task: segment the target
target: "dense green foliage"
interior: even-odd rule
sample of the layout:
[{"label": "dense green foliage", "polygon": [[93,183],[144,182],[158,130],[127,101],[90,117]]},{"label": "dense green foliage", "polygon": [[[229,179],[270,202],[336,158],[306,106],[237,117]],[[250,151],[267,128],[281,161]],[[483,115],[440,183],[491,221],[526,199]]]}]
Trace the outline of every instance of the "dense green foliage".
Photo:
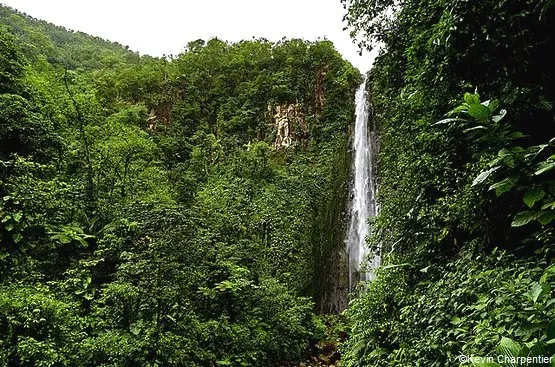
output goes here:
[{"label": "dense green foliage", "polygon": [[351,339],[343,346],[345,366],[460,366],[459,355],[482,357],[494,356],[509,349],[515,354],[552,356],[554,307],[553,256],[555,212],[554,203],[554,113],[554,15],[551,1],[482,1],[478,2],[442,0],[393,2],[357,0],[348,3],[347,20],[363,46],[383,45],[369,80],[375,121],[380,132],[379,181],[381,212],[374,222],[370,245],[382,248],[384,266],[365,294],[353,302],[347,313],[352,326]]},{"label": "dense green foliage", "polygon": [[[343,155],[353,111],[352,97],[360,78],[359,72],[343,59],[329,41],[284,40],[278,43],[259,40],[231,44],[215,39],[190,43],[184,53],[170,60],[141,56],[115,44],[47,24],[0,6],[0,274],[0,366],[270,366],[302,359],[319,324],[313,322],[313,285],[316,281],[314,253],[322,253],[320,229],[331,224],[330,201],[339,200],[334,175],[349,169],[349,164],[334,168],[338,155]],[[272,114],[273,105],[295,104],[304,114],[308,131],[297,129],[291,147],[275,147],[276,129]]]},{"label": "dense green foliage", "polygon": [[[346,19],[361,47],[382,47],[368,81],[374,121],[379,133],[379,216],[373,219],[368,245],[382,253],[383,265],[366,291],[350,303],[345,319],[315,317],[315,302],[324,300],[330,257],[342,242],[342,220],[349,169],[349,126],[353,113],[352,97],[361,75],[326,41],[283,40],[275,43],[262,39],[231,44],[217,39],[191,41],[182,54],[168,59],[141,56],[120,45],[58,27],[0,6],[0,355],[0,366],[288,366],[304,358],[311,345],[316,349],[334,347],[346,321],[350,336],[341,346],[343,366],[457,366],[464,363],[458,356],[552,356],[555,352],[555,267],[553,260],[555,205],[554,41],[555,9],[553,0],[488,0],[477,2],[454,0],[345,0]],[[497,359],[484,364],[478,357],[468,363],[485,366],[513,366],[518,364]],[[288,130],[279,126],[287,118]]]}]

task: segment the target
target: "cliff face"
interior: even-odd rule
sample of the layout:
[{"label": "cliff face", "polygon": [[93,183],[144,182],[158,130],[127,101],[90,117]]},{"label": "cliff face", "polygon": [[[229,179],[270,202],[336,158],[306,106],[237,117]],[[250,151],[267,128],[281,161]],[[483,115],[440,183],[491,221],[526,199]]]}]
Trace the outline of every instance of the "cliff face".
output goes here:
[{"label": "cliff face", "polygon": [[310,137],[309,127],[306,116],[317,118],[321,117],[323,108],[326,101],[325,78],[330,67],[326,65],[319,68],[315,73],[314,84],[312,93],[313,97],[308,101],[305,101],[305,105],[298,102],[272,105],[268,105],[268,112],[270,116],[272,129],[275,133],[275,139],[273,144],[276,149],[285,149],[289,147],[301,145],[305,150],[308,145]]},{"label": "cliff face", "polygon": [[329,193],[322,200],[320,204],[317,233],[315,233],[315,273],[315,299],[317,312],[324,314],[338,314],[347,308],[349,291],[348,268],[348,258],[344,240],[348,222],[347,213],[347,204],[350,186],[351,160],[351,154],[350,147],[352,143],[350,138],[346,137],[341,143],[333,162]]},{"label": "cliff face", "polygon": [[305,114],[300,103],[289,103],[291,104],[270,105],[268,109],[272,118],[273,129],[276,135],[274,143],[274,147],[277,149],[281,149],[300,144],[304,147],[307,145],[309,137],[309,129],[305,118]]}]

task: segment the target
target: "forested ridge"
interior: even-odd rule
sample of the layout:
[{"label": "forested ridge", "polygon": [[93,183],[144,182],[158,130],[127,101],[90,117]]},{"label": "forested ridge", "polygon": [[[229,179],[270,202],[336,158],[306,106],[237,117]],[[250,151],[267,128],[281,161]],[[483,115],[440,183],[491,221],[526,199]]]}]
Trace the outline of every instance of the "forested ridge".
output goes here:
[{"label": "forested ridge", "polygon": [[363,79],[358,70],[340,56],[330,41],[286,39],[276,42],[260,39],[231,43],[217,39],[191,41],[180,55],[160,58],[137,54],[124,46],[50,24],[0,4],[0,366],[306,366],[313,364],[348,366],[550,366],[555,360],[538,362],[525,357],[555,356],[555,268],[553,261],[555,210],[554,30],[555,4],[552,0],[405,0],[345,0],[345,22],[362,49],[379,48],[379,55],[367,76],[372,128],[378,134],[378,216],[369,219],[371,231],[366,244],[382,257],[374,279],[358,288],[341,316],[325,314],[340,311],[333,297],[347,297],[342,266],[351,163],[351,141],[355,91]]},{"label": "forested ridge", "polygon": [[333,232],[334,203],[341,203],[342,183],[334,177],[348,178],[349,163],[338,168],[337,161],[346,161],[350,124],[354,111],[352,96],[361,79],[360,72],[342,58],[329,41],[282,40],[276,44],[262,39],[231,44],[217,39],[192,41],[183,53],[170,59],[137,55],[122,46],[48,24],[2,6],[0,36],[0,275],[0,366],[263,366],[287,364],[305,357],[311,340],[324,329],[314,314],[314,284],[320,283],[317,262],[332,246],[320,237]]}]

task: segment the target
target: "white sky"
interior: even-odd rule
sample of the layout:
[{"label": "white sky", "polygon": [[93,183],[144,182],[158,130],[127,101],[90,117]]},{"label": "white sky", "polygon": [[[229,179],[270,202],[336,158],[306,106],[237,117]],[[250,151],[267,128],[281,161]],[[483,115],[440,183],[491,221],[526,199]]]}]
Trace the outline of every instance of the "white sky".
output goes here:
[{"label": "white sky", "polygon": [[257,0],[140,0],[133,1],[124,0],[0,0],[4,4],[37,18],[78,31],[83,32],[117,42],[143,54],[158,56],[180,53],[189,41],[214,37],[230,41],[246,40],[263,37],[275,42],[283,37],[313,40],[325,37],[333,42],[340,53],[362,72],[369,70],[374,57],[366,51],[362,56],[358,56],[358,48],[351,40],[347,31],[342,30],[345,25],[341,20],[345,12],[339,0],[283,0],[279,1]]}]

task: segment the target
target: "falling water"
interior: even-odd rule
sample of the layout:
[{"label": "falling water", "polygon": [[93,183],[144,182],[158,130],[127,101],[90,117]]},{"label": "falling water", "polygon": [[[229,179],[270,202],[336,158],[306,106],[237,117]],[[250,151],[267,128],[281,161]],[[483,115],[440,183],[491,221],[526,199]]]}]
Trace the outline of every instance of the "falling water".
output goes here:
[{"label": "falling water", "polygon": [[[375,132],[368,129],[369,110],[367,98],[366,83],[366,77],[356,93],[356,117],[353,147],[353,176],[351,198],[349,210],[349,226],[346,241],[348,256],[349,290],[353,291],[358,281],[372,280],[374,276],[373,270],[379,265],[380,259],[378,255],[370,254],[370,250],[366,244],[365,239],[369,232],[368,218],[377,215],[376,194],[375,161],[376,145]],[[364,265],[368,259],[368,266]]]}]

